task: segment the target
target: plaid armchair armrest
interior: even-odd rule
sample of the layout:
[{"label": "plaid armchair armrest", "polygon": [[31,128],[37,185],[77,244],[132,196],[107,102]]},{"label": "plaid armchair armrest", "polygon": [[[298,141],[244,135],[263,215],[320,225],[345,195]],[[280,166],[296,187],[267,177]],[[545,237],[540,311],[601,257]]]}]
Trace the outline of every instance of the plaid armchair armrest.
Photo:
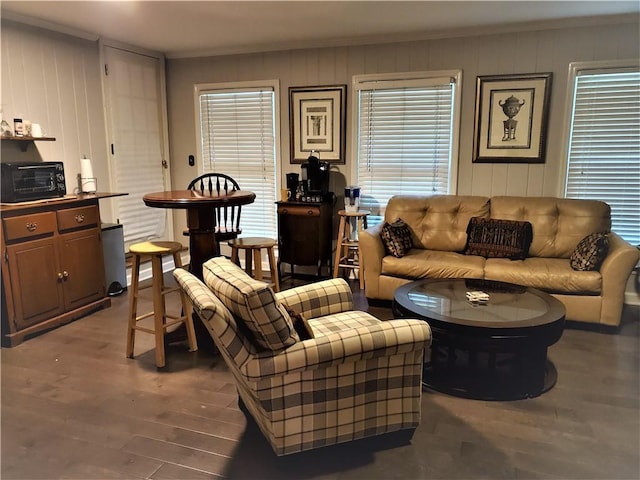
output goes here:
[{"label": "plaid armchair armrest", "polygon": [[306,318],[314,318],[349,311],[353,309],[353,303],[352,292],[348,284],[344,279],[338,278],[318,282],[311,284],[289,289],[275,294],[276,299],[301,314]]},{"label": "plaid armchair armrest", "polygon": [[202,320],[209,320],[216,311],[220,302],[205,284],[191,273],[182,268],[176,268],[173,272],[173,276],[187,295],[192,305]]},{"label": "plaid armchair armrest", "polygon": [[431,329],[425,321],[411,319],[397,319],[355,328],[347,329],[300,342],[280,352],[261,352],[250,358],[239,369],[248,381],[256,381],[297,372],[319,369],[337,365],[380,357],[406,353],[418,350],[423,350],[431,344]]}]

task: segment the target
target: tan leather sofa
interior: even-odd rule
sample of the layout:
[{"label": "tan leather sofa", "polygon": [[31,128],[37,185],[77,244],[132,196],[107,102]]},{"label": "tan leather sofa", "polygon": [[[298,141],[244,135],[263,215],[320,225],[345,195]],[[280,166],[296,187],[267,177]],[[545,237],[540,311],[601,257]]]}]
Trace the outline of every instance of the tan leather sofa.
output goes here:
[{"label": "tan leather sofa", "polygon": [[[617,327],[620,322],[627,280],[639,257],[639,250],[611,231],[610,207],[605,202],[545,197],[498,196],[492,198],[477,196],[438,195],[434,196],[395,196],[389,202],[385,211],[385,221],[392,222],[399,218],[406,222],[411,231],[413,247],[406,256],[399,258],[387,254],[380,235],[383,223],[359,233],[367,299],[392,300],[396,288],[415,279],[428,278],[465,278],[501,281],[533,287],[551,294],[563,302],[567,311],[567,320]],[[514,260],[465,255],[466,229],[471,217],[529,221],[533,229],[533,239],[526,260]],[[571,268],[570,257],[577,244],[587,235],[595,232],[610,232],[608,253],[598,271],[576,271]]]}]

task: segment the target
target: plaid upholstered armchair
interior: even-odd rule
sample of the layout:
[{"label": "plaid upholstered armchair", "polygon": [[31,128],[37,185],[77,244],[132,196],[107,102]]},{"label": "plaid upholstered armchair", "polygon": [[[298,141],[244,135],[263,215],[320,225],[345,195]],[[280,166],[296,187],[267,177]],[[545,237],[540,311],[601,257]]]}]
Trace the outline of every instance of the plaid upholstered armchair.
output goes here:
[{"label": "plaid upholstered armchair", "polygon": [[422,364],[424,349],[430,344],[431,332],[427,323],[417,320],[399,320],[381,321],[365,312],[353,311],[351,287],[342,279],[326,280],[274,294],[267,284],[254,280],[229,260],[218,256],[203,265],[204,282],[182,269],[175,269],[174,276],[188,295],[236,380],[239,396],[278,456],[405,429],[413,431],[420,421]]}]

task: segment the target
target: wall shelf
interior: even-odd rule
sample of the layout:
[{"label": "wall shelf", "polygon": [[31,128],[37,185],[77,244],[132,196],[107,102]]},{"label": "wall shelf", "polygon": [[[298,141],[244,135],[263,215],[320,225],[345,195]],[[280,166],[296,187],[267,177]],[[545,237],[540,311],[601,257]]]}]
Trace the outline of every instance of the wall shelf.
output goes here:
[{"label": "wall shelf", "polygon": [[4,141],[6,140],[11,141],[18,142],[20,146],[21,151],[25,152],[30,144],[36,141],[54,141],[57,139],[54,137],[42,137],[20,136],[1,136],[0,138]]}]

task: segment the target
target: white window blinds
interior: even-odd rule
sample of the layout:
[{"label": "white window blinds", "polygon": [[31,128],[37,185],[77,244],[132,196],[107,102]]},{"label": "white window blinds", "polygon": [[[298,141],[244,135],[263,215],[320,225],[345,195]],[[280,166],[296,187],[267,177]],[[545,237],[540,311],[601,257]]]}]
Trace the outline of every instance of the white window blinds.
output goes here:
[{"label": "white window blinds", "polygon": [[276,227],[275,205],[276,197],[276,135],[274,87],[225,90],[202,90],[199,96],[202,160],[204,172],[214,172],[227,174],[236,180],[242,189],[252,191],[256,194],[255,203],[242,207],[241,225],[244,236],[255,236],[276,237]]},{"label": "white window blinds", "polygon": [[385,207],[392,196],[398,194],[443,194],[452,192],[450,180],[454,141],[455,95],[455,80],[448,76],[439,78],[412,79],[405,81],[395,80],[357,83],[357,134],[358,184],[361,188],[361,208],[372,210],[372,224],[381,221]]},{"label": "white window blinds", "polygon": [[571,121],[566,189],[566,198],[598,199],[609,203],[612,211],[612,230],[634,245],[640,244],[640,71],[591,71],[577,72]]}]

